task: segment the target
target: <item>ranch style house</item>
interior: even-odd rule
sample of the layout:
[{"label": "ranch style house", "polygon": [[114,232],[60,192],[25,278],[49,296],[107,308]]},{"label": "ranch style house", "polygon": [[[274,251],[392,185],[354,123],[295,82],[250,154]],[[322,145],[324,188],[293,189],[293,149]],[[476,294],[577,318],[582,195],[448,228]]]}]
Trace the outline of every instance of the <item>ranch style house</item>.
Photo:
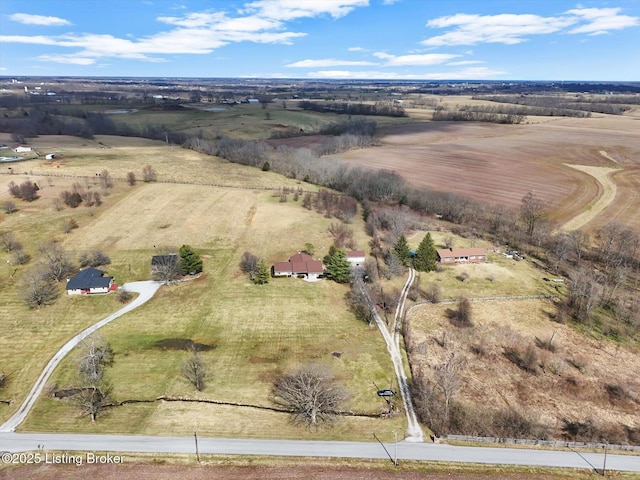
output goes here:
[{"label": "ranch style house", "polygon": [[467,263],[483,263],[487,261],[487,255],[486,250],[479,248],[450,248],[446,249],[437,249],[437,261],[442,264]]},{"label": "ranch style house", "polygon": [[81,270],[72,278],[67,280],[66,289],[68,295],[90,294],[107,293],[118,288],[114,281],[113,277],[104,276],[105,272],[95,268],[90,267],[83,270]]},{"label": "ranch style house", "polygon": [[322,261],[318,260],[314,260],[312,256],[301,252],[300,252],[290,257],[288,261],[282,262],[275,262],[272,268],[272,276],[277,277],[303,276],[309,280],[316,280],[324,271]]}]

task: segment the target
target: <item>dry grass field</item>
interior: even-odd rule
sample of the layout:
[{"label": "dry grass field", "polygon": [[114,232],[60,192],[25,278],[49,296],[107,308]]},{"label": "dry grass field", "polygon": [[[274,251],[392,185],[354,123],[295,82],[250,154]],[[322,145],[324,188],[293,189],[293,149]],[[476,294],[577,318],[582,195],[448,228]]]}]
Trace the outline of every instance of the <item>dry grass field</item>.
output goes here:
[{"label": "dry grass field", "polygon": [[532,191],[553,205],[552,219],[563,224],[593,205],[603,190],[595,178],[568,165],[617,168],[611,176],[617,187],[617,193],[613,202],[589,224],[590,228],[614,219],[633,227],[640,226],[640,210],[638,200],[640,188],[640,137],[637,133],[640,120],[634,116],[612,116],[596,115],[586,119],[563,118],[545,119],[539,122],[536,117],[531,124],[503,125],[455,122],[425,122],[387,127],[381,139],[382,146],[347,152],[333,157],[349,164],[396,171],[416,186],[425,186],[439,191],[454,192],[491,203],[517,207],[524,193]]},{"label": "dry grass field", "polygon": [[[457,398],[463,401],[497,408],[513,408],[554,428],[557,436],[563,420],[583,422],[591,421],[626,425],[632,428],[639,428],[638,405],[640,401],[640,385],[637,374],[640,369],[640,357],[637,352],[605,341],[595,340],[571,327],[552,322],[549,315],[555,312],[555,305],[549,300],[472,302],[473,328],[453,327],[445,311],[456,307],[450,304],[422,305],[414,308],[407,314],[411,327],[411,359],[414,371],[431,372],[434,367],[447,361],[453,352],[459,358],[467,359],[466,365],[461,371],[462,387]],[[533,346],[536,356],[534,373],[523,370],[510,361],[505,354],[508,348],[525,348]],[[547,341],[553,337],[554,352],[537,346],[536,340]],[[619,386],[623,394],[619,396],[613,393],[619,391],[606,386]]]},{"label": "dry grass field", "polygon": [[[474,297],[490,297],[524,295],[557,295],[563,292],[564,288],[555,283],[542,281],[545,273],[533,267],[531,261],[517,261],[503,257],[496,247],[489,242],[482,240],[472,241],[450,233],[435,231],[430,232],[436,248],[444,248],[445,237],[451,238],[456,248],[462,248],[477,247],[486,249],[488,253],[488,263],[476,263],[460,264],[444,267],[441,272],[420,273],[418,277],[419,286],[424,289],[433,284],[440,286],[443,299],[455,299],[461,296]],[[415,249],[426,235],[425,231],[417,231],[407,237],[410,247]]]},{"label": "dry grass field", "polygon": [[[130,399],[152,400],[162,395],[250,406],[157,402],[112,407],[94,426],[87,418],[78,418],[74,404],[42,397],[22,428],[28,430],[190,434],[196,425],[204,435],[263,437],[364,439],[380,428],[402,429],[402,416],[390,421],[358,416],[341,418],[333,428],[311,431],[290,424],[288,414],[261,409],[273,407],[269,393],[276,374],[299,363],[318,362],[330,365],[352,395],[347,408],[357,413],[378,414],[383,405],[370,382],[388,383],[393,371],[378,331],[355,319],[343,301],[348,287],[326,281],[310,284],[297,279],[275,279],[265,286],[255,286],[239,271],[238,262],[244,250],[263,257],[269,263],[285,259],[309,242],[315,246],[316,257],[325,255],[332,240],[326,230],[333,220],[301,207],[300,201],[282,203],[266,188],[299,187],[293,180],[153,142],[113,138],[98,139],[109,148],[76,140],[42,137],[41,142],[65,146],[57,168],[39,160],[21,163],[29,175],[0,175],[2,192],[6,192],[6,183],[29,178],[41,183],[40,198],[32,203],[16,201],[19,211],[1,218],[0,229],[13,231],[33,258],[24,268],[6,264],[10,272],[0,278],[1,326],[0,369],[11,375],[9,385],[0,392],[0,399],[12,402],[0,404],[0,419],[6,419],[17,408],[48,359],[69,337],[120,307],[113,295],[75,298],[62,295],[53,306],[31,311],[22,304],[19,295],[20,276],[38,261],[37,244],[54,238],[75,256],[93,247],[103,249],[113,260],[105,269],[120,283],[150,278],[150,257],[160,246],[189,244],[204,256],[205,274],[197,280],[162,288],[151,302],[106,327],[101,333],[113,346],[117,359],[108,372],[117,402]],[[163,340],[188,339],[216,347],[202,354],[212,373],[206,391],[199,393],[183,379],[179,369],[188,352],[162,347]],[[107,168],[117,178],[148,163],[154,166],[160,179],[225,185],[217,186],[153,183],[131,186],[120,180],[105,194],[91,173]],[[100,207],[52,210],[50,201],[78,180],[85,188],[102,192],[104,203]],[[62,388],[73,384],[74,357],[72,353],[53,375],[49,386]],[[356,218],[353,225],[356,241],[363,249],[367,245],[361,218]],[[65,236],[60,227],[66,218],[75,218],[80,227]],[[47,171],[90,178],[39,176]],[[1,252],[0,260],[4,265],[11,255]]]}]

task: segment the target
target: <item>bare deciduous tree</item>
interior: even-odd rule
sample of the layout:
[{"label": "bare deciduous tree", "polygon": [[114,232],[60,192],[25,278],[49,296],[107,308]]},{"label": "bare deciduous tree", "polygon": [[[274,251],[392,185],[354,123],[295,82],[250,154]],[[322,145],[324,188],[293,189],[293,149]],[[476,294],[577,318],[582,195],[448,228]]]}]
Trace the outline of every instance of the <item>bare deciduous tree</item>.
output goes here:
[{"label": "bare deciduous tree", "polygon": [[58,296],[59,292],[58,288],[51,278],[47,270],[40,268],[25,273],[23,277],[20,291],[25,304],[31,308],[39,308],[46,305],[52,304]]},{"label": "bare deciduous tree", "polygon": [[366,321],[369,325],[374,321],[374,316],[368,299],[364,289],[366,288],[360,278],[352,283],[348,298],[348,303],[351,310],[358,319]]},{"label": "bare deciduous tree", "polygon": [[158,254],[153,256],[152,261],[152,274],[155,279],[166,283],[177,278],[182,274],[180,262],[180,258],[176,252],[176,249],[169,247],[164,247],[159,249]]},{"label": "bare deciduous tree", "polygon": [[10,214],[15,213],[18,209],[15,203],[16,202],[9,201],[5,201],[2,206],[2,209],[6,212],[4,213]]},{"label": "bare deciduous tree", "polygon": [[46,268],[47,273],[52,280],[58,282],[65,278],[73,272],[74,267],[68,255],[60,245],[54,242],[47,242],[39,246],[39,250],[42,255],[43,262]]},{"label": "bare deciduous tree", "polygon": [[547,216],[547,206],[545,202],[537,197],[533,192],[529,192],[522,198],[520,212],[521,217],[525,225],[525,229],[526,233],[530,239],[533,238],[537,227],[541,221]]},{"label": "bare deciduous tree", "polygon": [[203,391],[205,388],[205,381],[208,375],[207,368],[196,350],[194,349],[192,354],[182,365],[182,373],[187,380],[195,386],[198,391]]},{"label": "bare deciduous tree", "polygon": [[434,380],[437,387],[442,394],[444,402],[444,418],[446,424],[449,419],[450,405],[452,400],[462,386],[462,381],[459,374],[460,370],[466,365],[466,359],[456,357],[452,354],[451,358],[447,362],[436,367],[434,374]]},{"label": "bare deciduous tree", "polygon": [[63,200],[59,197],[57,197],[53,199],[51,204],[53,209],[56,211],[60,211],[64,209],[64,204]]},{"label": "bare deciduous tree", "polygon": [[259,257],[247,251],[248,252],[244,252],[241,258],[240,265],[241,270],[245,273],[248,273],[251,281],[253,281],[254,274],[256,273],[259,261]]},{"label": "bare deciduous tree", "polygon": [[143,180],[145,182],[153,182],[157,180],[157,174],[155,170],[151,165],[147,164],[142,168]]},{"label": "bare deciduous tree", "polygon": [[12,262],[18,265],[23,265],[27,263],[28,263],[31,258],[32,257],[21,248],[13,251],[12,256]]},{"label": "bare deciduous tree", "polygon": [[80,390],[75,397],[76,402],[82,413],[90,416],[93,423],[98,415],[110,401],[109,397],[111,390],[111,386],[104,376],[105,368],[113,363],[113,351],[109,343],[104,340],[99,334],[95,334],[83,341],[79,352],[76,358],[77,372],[80,385]]},{"label": "bare deciduous tree", "polygon": [[332,235],[334,240],[333,243],[337,248],[342,248],[347,242],[353,238],[353,230],[349,228],[344,224],[332,223],[328,229],[329,233]]},{"label": "bare deciduous tree", "polygon": [[80,267],[97,267],[102,265],[106,265],[112,263],[108,255],[102,251],[98,249],[93,249],[90,251],[84,252],[80,255],[79,259]]},{"label": "bare deciduous tree", "polygon": [[453,314],[453,318],[458,326],[465,327],[472,327],[473,325],[471,303],[468,298],[463,296],[464,297],[460,297],[457,303],[457,310]]},{"label": "bare deciduous tree", "polygon": [[63,223],[62,229],[63,233],[67,234],[69,233],[73,230],[79,228],[79,226],[76,220],[72,218],[68,218],[70,219],[66,219]]},{"label": "bare deciduous tree", "polygon": [[109,170],[104,169],[99,175],[99,179],[101,187],[105,190],[106,190],[113,187],[113,179],[111,175],[108,171]]},{"label": "bare deciduous tree", "polygon": [[426,292],[426,298],[433,303],[439,303],[442,299],[442,290],[440,286],[436,283],[432,283],[427,287]]},{"label": "bare deciduous tree", "polygon": [[340,406],[349,398],[345,389],[336,379],[327,367],[318,365],[308,365],[283,374],[276,380],[273,390],[273,395],[276,403],[286,408],[292,412],[294,420],[313,428],[320,422],[326,422],[332,420],[339,411]]},{"label": "bare deciduous tree", "polygon": [[127,174],[127,181],[130,186],[134,186],[136,183],[136,177],[134,172],[130,171]]},{"label": "bare deciduous tree", "polygon": [[4,251],[9,252],[22,249],[22,244],[16,239],[15,234],[11,231],[2,231],[0,234],[0,246]]}]

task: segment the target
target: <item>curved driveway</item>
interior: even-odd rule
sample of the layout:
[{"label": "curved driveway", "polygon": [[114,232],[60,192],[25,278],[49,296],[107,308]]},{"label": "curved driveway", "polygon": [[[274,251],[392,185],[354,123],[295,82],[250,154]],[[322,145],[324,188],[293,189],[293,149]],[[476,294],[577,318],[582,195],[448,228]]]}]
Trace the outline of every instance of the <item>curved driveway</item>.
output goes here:
[{"label": "curved driveway", "polygon": [[12,432],[22,423],[33,406],[49,378],[54,370],[66,355],[83,340],[103,326],[124,314],[142,305],[152,298],[155,293],[162,283],[154,281],[140,281],[125,284],[122,288],[130,292],[139,293],[139,296],[131,302],[116,312],[86,329],[67,342],[53,357],[48,363],[42,372],[28,395],[16,413],[3,424],[0,427],[0,432]]}]

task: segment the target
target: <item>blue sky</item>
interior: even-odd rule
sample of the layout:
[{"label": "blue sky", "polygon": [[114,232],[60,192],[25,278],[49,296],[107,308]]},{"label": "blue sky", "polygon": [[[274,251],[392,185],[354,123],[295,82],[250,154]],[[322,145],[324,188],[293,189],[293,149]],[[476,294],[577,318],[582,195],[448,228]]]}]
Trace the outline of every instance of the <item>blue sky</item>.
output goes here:
[{"label": "blue sky", "polygon": [[640,0],[588,0],[577,2],[559,0],[167,0],[0,0],[0,75],[83,76],[214,77],[458,80],[579,80],[640,81]]}]

